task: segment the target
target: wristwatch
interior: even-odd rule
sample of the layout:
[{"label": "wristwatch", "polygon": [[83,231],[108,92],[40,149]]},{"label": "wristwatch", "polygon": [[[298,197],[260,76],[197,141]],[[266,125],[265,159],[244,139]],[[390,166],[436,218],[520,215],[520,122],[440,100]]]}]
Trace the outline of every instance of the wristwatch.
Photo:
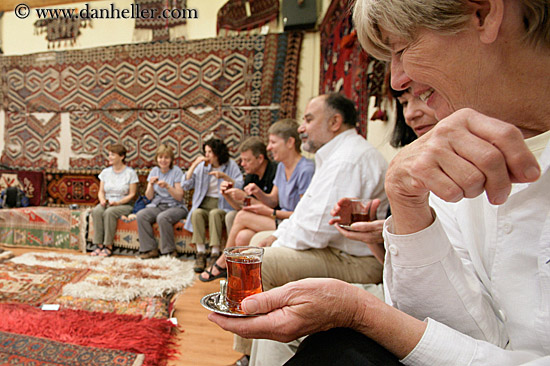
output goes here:
[{"label": "wristwatch", "polygon": [[277,219],[276,212],[278,210],[274,209],[273,210],[272,217],[275,221]]}]

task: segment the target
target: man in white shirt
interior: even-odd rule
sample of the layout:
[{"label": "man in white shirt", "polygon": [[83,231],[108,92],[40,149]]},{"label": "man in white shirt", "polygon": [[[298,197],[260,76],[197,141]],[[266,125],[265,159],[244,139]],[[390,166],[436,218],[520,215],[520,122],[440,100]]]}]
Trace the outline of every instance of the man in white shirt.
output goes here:
[{"label": "man in white shirt", "polygon": [[299,129],[302,139],[304,150],[315,154],[316,170],[311,182],[292,215],[288,220],[284,220],[273,234],[262,242],[263,246],[270,245],[265,251],[262,267],[262,278],[264,291],[300,279],[310,277],[331,277],[354,283],[379,283],[381,279],[382,267],[365,244],[344,238],[329,222],[331,218],[330,211],[337,201],[344,197],[354,197],[372,199],[379,198],[382,202],[377,212],[378,218],[385,218],[387,210],[387,200],[384,190],[384,176],[388,165],[380,152],[355,131],[357,113],[353,102],[340,94],[333,93],[313,98],[307,105],[303,122]]},{"label": "man in white shirt", "polygon": [[[302,146],[304,150],[315,154],[315,173],[308,188],[290,218],[283,221],[272,235],[261,242],[259,246],[266,246],[262,264],[262,281],[264,291],[297,280],[310,277],[330,277],[353,283],[380,283],[382,279],[382,267],[365,243],[344,238],[329,222],[331,209],[340,198],[351,197],[375,199],[382,200],[377,212],[378,219],[386,217],[388,205],[384,189],[384,177],[387,167],[387,163],[379,151],[356,132],[357,113],[353,102],[340,94],[333,93],[313,98],[307,105],[303,122],[299,129],[302,139]],[[233,348],[237,351],[249,356],[252,342],[236,337]]]}]

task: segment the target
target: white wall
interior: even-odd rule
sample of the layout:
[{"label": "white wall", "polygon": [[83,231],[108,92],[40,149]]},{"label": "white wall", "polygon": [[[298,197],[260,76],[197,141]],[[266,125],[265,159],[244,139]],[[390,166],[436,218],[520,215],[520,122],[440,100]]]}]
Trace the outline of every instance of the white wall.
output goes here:
[{"label": "white wall", "polygon": [[[6,12],[0,23],[0,34],[4,36],[2,44],[5,55],[17,55],[50,51],[44,34],[35,34],[34,22],[39,18],[32,12],[27,19],[18,19],[13,12]],[[81,29],[81,33],[74,46],[62,46],[54,50],[67,50],[132,43],[134,24],[134,19],[93,19],[92,28]],[[318,32],[307,32],[304,38],[301,55],[298,85],[297,118],[302,119],[304,109],[309,99],[318,94],[320,67],[320,37]],[[189,40],[216,37],[216,19],[217,11],[227,0],[187,0],[187,9],[196,9],[198,13],[198,19],[188,19],[186,33]],[[387,144],[393,124],[389,122],[369,122],[368,133],[368,140],[381,151],[387,160],[391,159],[396,151]],[[134,0],[112,0],[108,1],[96,1],[88,3],[91,8],[100,9],[109,9],[112,3],[118,9],[130,9]],[[320,12],[319,24],[330,4],[330,0],[318,0]],[[59,5],[58,8],[72,8],[83,9],[86,2],[67,5]],[[0,132],[0,148],[3,144],[3,128]],[[0,113],[0,124],[4,121]],[[68,168],[59,166],[63,169]]]}]

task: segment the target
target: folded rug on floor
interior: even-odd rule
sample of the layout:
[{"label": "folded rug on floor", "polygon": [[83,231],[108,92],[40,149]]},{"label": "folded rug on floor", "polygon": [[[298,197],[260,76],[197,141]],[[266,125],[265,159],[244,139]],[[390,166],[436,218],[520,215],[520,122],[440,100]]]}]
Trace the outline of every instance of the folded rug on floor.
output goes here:
[{"label": "folded rug on floor", "polygon": [[56,366],[78,366],[82,365],[105,366],[117,365],[124,366],[139,366],[143,365],[144,355],[117,350],[82,346],[59,342],[47,339],[5,332],[0,332],[0,365]]},{"label": "folded rug on floor", "polygon": [[194,282],[193,261],[184,262],[177,259],[168,257],[150,260],[146,260],[112,257],[105,258],[88,256],[57,253],[27,253],[11,259],[12,262],[30,265],[36,265],[60,269],[65,268],[89,268],[93,271],[83,280],[77,283],[64,286],[62,295],[83,298],[88,298],[112,301],[130,301],[139,297],[159,297],[177,293]]},{"label": "folded rug on floor", "polygon": [[[168,359],[173,359],[178,352],[175,348],[174,333],[172,329],[176,327],[167,319],[145,319],[140,316],[123,315],[75,310],[45,311],[29,306],[21,304],[0,304],[0,331],[39,337],[84,346],[113,349],[145,355],[144,365],[165,365]],[[94,365],[86,362],[81,364]]]},{"label": "folded rug on floor", "polygon": [[41,266],[32,266],[15,263],[11,261],[0,262],[0,302],[7,303],[25,303],[30,305],[37,306],[50,301],[60,295],[64,286],[82,279],[91,271],[85,268],[52,268]]}]

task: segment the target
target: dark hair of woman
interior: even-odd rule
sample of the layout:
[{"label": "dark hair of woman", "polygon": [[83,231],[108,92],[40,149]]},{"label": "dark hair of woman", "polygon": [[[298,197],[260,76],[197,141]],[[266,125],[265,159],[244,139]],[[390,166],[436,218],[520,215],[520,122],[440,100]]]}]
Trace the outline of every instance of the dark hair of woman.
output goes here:
[{"label": "dark hair of woman", "polygon": [[212,138],[210,139],[204,143],[203,148],[203,152],[205,146],[209,146],[211,149],[213,153],[218,159],[218,164],[222,165],[228,162],[230,157],[227,145],[221,140],[216,138]]},{"label": "dark hair of woman", "polygon": [[403,147],[410,143],[414,141],[417,137],[413,129],[408,126],[405,121],[402,104],[399,102],[398,97],[404,94],[406,91],[397,91],[390,88],[391,94],[394,98],[396,102],[396,120],[395,125],[390,143],[390,145],[396,148]]}]

